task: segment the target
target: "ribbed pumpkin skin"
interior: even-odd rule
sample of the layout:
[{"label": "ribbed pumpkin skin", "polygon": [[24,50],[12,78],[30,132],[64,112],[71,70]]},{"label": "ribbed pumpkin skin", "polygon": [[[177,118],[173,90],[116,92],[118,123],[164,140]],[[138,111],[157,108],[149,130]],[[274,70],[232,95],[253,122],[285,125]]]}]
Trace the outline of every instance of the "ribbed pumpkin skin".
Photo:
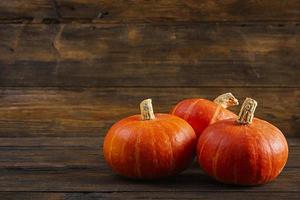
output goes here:
[{"label": "ribbed pumpkin skin", "polygon": [[182,171],[188,167],[194,157],[197,142],[195,133],[191,126],[186,122],[178,117],[167,114],[155,114],[156,118],[152,120],[148,120],[142,121],[140,115],[135,115],[124,119],[114,124],[108,132],[104,140],[104,145],[103,149],[105,159],[107,162],[115,172],[126,177],[142,179],[156,179],[174,175]]},{"label": "ribbed pumpkin skin", "polygon": [[199,138],[197,146],[197,158],[200,165],[206,173],[213,177],[217,180],[226,183],[244,185],[257,185],[266,183],[274,179],[279,175],[287,161],[288,155],[288,146],[285,138],[279,129],[267,122],[256,118],[254,118],[252,124],[244,125],[237,125],[236,119],[223,120],[210,125]]},{"label": "ribbed pumpkin skin", "polygon": [[171,112],[171,114],[175,115],[185,120],[192,126],[196,133],[197,137],[199,137],[203,131],[208,125],[220,120],[231,118],[235,118],[236,116],[235,114],[219,105],[211,101],[204,99],[187,99],[180,102],[175,106]]}]

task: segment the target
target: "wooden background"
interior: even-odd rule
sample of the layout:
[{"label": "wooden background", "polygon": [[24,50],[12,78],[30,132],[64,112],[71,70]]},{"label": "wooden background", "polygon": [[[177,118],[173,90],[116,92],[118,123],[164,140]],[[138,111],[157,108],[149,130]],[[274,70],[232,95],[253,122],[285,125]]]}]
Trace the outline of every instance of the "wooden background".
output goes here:
[{"label": "wooden background", "polygon": [[[300,195],[300,140],[299,136],[300,102],[300,4],[299,0],[226,0],[222,1],[212,0],[127,0],[0,0],[0,195],[1,199],[135,199],[143,198],[164,199],[254,199],[297,199]],[[212,98],[228,91],[233,92],[242,102],[245,97],[252,97],[258,101],[257,116],[273,123],[281,129],[288,138],[290,153],[289,161],[281,176],[275,182],[259,187],[235,187],[217,183],[209,178],[195,165],[177,177],[156,182],[131,181],[114,175],[104,162],[101,151],[103,136],[112,123],[126,116],[139,112],[138,104],[143,98],[152,97],[156,112],[168,112],[180,99],[194,97]]]}]

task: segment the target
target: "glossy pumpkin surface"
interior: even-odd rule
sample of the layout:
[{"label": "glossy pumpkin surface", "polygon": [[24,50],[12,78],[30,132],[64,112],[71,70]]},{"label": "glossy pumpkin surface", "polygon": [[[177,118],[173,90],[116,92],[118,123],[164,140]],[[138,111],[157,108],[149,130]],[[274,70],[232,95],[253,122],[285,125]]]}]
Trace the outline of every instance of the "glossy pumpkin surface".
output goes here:
[{"label": "glossy pumpkin surface", "polygon": [[236,117],[236,115],[230,111],[220,105],[217,104],[211,101],[204,99],[187,99],[180,102],[175,106],[171,112],[171,114],[173,114],[185,120],[192,126],[196,133],[197,137],[199,137],[205,128],[209,125],[217,121],[230,118]]},{"label": "glossy pumpkin surface", "polygon": [[200,137],[197,146],[197,158],[200,165],[206,173],[217,180],[225,183],[245,185],[254,185],[263,184],[273,180],[279,175],[287,161],[288,155],[288,146],[285,138],[279,129],[266,121],[254,118],[252,124],[243,125],[239,124],[235,119],[230,119],[217,122],[209,126]]},{"label": "glossy pumpkin surface", "polygon": [[111,168],[117,173],[126,177],[142,179],[155,179],[175,175],[187,168],[193,159],[197,141],[194,131],[190,125],[179,117],[167,114],[156,114],[155,119],[149,120],[142,120],[140,115],[136,115],[123,119],[112,126],[105,137],[103,150],[105,159]]}]

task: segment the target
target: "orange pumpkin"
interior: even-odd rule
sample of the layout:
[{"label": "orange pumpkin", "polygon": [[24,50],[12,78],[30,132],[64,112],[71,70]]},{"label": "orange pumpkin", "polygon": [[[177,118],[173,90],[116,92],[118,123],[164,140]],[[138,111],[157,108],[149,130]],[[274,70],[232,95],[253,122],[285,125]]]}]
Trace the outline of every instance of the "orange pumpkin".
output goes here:
[{"label": "orange pumpkin", "polygon": [[151,99],[146,99],[140,105],[141,111],[141,115],[133,115],[118,122],[113,125],[108,132],[104,140],[103,150],[105,159],[111,168],[117,173],[127,177],[141,179],[155,179],[174,175],[182,171],[188,167],[194,157],[194,153],[197,142],[195,132],[189,124],[180,118],[176,116],[168,114],[154,114],[152,108]]},{"label": "orange pumpkin", "polygon": [[226,93],[217,97],[213,102],[209,100],[197,98],[193,99],[187,99],[180,102],[174,107],[171,113],[185,120],[192,126],[196,134],[198,138],[205,128],[209,125],[219,120],[221,120],[236,117],[236,115],[230,111],[225,108],[227,108],[238,104],[238,100],[230,93]]},{"label": "orange pumpkin", "polygon": [[205,172],[217,180],[225,183],[245,185],[254,185],[263,184],[273,180],[278,176],[287,162],[288,154],[288,146],[285,137],[278,128],[263,120],[253,117],[257,103],[254,99],[247,98],[244,102],[238,118],[219,121],[207,127],[200,137],[198,142],[197,151],[197,158],[199,163]]}]

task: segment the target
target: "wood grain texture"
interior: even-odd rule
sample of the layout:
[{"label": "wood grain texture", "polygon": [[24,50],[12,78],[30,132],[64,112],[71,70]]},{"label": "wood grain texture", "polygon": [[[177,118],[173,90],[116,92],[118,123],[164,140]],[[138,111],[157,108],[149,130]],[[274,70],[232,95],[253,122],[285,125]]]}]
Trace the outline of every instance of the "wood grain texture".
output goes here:
[{"label": "wood grain texture", "polygon": [[157,181],[136,181],[123,178],[100,168],[94,169],[64,169],[66,170],[36,169],[0,169],[0,175],[1,179],[0,184],[0,190],[4,192],[15,191],[23,191],[68,192],[119,192],[123,191],[130,192],[140,192],[144,191],[153,192],[174,192],[178,191],[183,192],[217,191],[222,192],[257,192],[261,191],[268,192],[299,192],[300,176],[300,168],[285,168],[276,180],[268,184],[257,187],[247,187],[227,185],[222,184],[215,181],[206,175],[197,167],[192,167],[175,177]]},{"label": "wood grain texture", "polygon": [[64,193],[30,192],[4,192],[0,193],[0,198],[8,200],[18,199],[27,200],[71,200],[83,200],[114,199],[114,200],[127,198],[128,199],[160,199],[158,200],[166,199],[170,200],[177,199],[187,199],[191,200],[198,199],[202,200],[213,199],[236,200],[242,199],[246,200],[250,199],[263,200],[267,199],[278,200],[282,200],[286,199],[291,200],[299,200],[299,194],[294,192],[255,192],[247,191],[247,193],[243,192],[220,192],[216,191],[212,192],[156,192],[144,192],[122,192],[82,193]]},{"label": "wood grain texture", "polygon": [[[300,105],[298,99],[300,99],[300,58],[300,4],[298,0],[275,1],[271,0],[254,1],[250,0],[184,0],[141,0],[137,1],[95,0],[0,0],[0,199],[42,199],[76,199],[247,199],[299,199],[300,171]],[[280,128],[288,139],[290,153],[287,165],[276,181],[257,187],[242,187],[222,184],[216,182],[203,173],[196,163],[179,176],[158,181],[135,181],[116,176],[103,161],[102,149],[103,138],[109,127],[119,119],[139,112],[138,103],[145,98],[153,98],[154,112],[167,112],[179,101],[185,98],[200,97],[211,99],[230,90],[242,102],[245,97],[252,97],[258,101],[256,116],[267,120]]]},{"label": "wood grain texture", "polygon": [[248,0],[246,1],[232,0],[219,1],[215,0],[204,0],[200,1],[194,0],[188,0],[184,1],[176,0],[160,0],[156,1],[152,0],[132,1],[100,0],[17,0],[5,0],[0,2],[0,15],[2,20],[10,20],[31,19],[40,22],[52,20],[63,21],[73,21],[78,20],[93,21],[99,23],[121,23],[154,22],[158,23],[167,22],[200,22],[207,21],[211,22],[218,21],[275,21],[275,20],[286,21],[300,20],[299,8],[299,2],[296,0],[276,1],[268,0],[254,1]]},{"label": "wood grain texture", "polygon": [[[154,108],[154,112],[169,112],[174,105],[181,100],[187,98],[200,97],[209,99],[213,99],[220,94],[230,91],[241,101],[248,97],[252,97],[258,101],[258,107],[256,112],[256,116],[269,121],[281,129],[286,136],[299,136],[299,112],[300,108],[298,100],[300,93],[299,89],[295,88],[146,88],[139,87],[135,88],[104,88],[100,89],[78,88],[77,89],[31,88],[26,89],[22,88],[9,89],[1,88],[0,93],[0,136],[3,137],[57,136],[61,137],[76,136],[96,136],[103,135],[112,124],[124,117],[139,113],[139,104],[141,100],[149,97],[153,99]],[[233,111],[237,112],[240,107],[236,107]]]},{"label": "wood grain texture", "polygon": [[46,25],[37,24],[33,25],[0,25],[0,82],[0,86],[27,86],[84,87],[110,87],[139,86],[156,87],[167,86],[171,87],[186,86],[192,87],[211,86],[217,87],[246,86],[299,87],[300,83],[299,75],[300,71],[299,64],[300,26],[294,22],[283,26],[260,24],[237,25],[229,24],[203,24],[169,25],[95,25],[88,24]]},{"label": "wood grain texture", "polygon": [[[110,171],[103,157],[102,149],[103,145],[103,136],[98,137],[64,138],[49,138],[45,137],[37,138],[1,138],[0,151],[1,156],[0,159],[0,169],[40,170],[53,170],[60,171],[76,169],[101,169],[103,173],[111,174],[111,169]],[[295,138],[288,138],[289,150],[289,158],[285,168],[300,168],[300,140]],[[195,161],[192,168],[198,168],[198,165]]]},{"label": "wood grain texture", "polygon": [[[22,199],[84,199],[105,198],[105,199],[126,197],[132,199],[144,198],[147,193],[149,198],[174,199],[185,196],[179,196],[184,194],[193,199],[197,197],[213,199],[218,198],[224,194],[226,198],[235,197],[247,193],[247,197],[255,197],[262,192],[271,195],[275,193],[282,198],[287,196],[292,199],[297,196],[300,182],[299,175],[299,166],[294,166],[300,162],[296,159],[299,155],[300,140],[296,138],[289,139],[290,151],[290,157],[287,166],[277,180],[268,184],[257,187],[242,187],[226,185],[215,182],[201,171],[196,163],[179,176],[159,181],[135,181],[123,178],[114,174],[103,161],[101,153],[101,149],[102,137],[93,138],[89,137],[83,138],[51,138],[43,137],[41,138],[2,138],[0,145],[1,164],[0,169],[0,195],[1,199],[19,199],[22,195]],[[34,193],[15,193],[19,191],[21,192],[28,191],[34,191]],[[55,195],[47,193],[45,192],[55,192]],[[2,193],[5,191],[12,193]],[[58,192],[68,192],[66,193],[56,193]]]},{"label": "wood grain texture", "polygon": [[46,17],[47,18],[55,18],[57,17],[54,9],[53,8],[53,4],[51,0],[3,0],[1,1],[0,2],[0,23],[3,22],[9,23],[12,22],[22,22],[25,20],[40,20]]}]

